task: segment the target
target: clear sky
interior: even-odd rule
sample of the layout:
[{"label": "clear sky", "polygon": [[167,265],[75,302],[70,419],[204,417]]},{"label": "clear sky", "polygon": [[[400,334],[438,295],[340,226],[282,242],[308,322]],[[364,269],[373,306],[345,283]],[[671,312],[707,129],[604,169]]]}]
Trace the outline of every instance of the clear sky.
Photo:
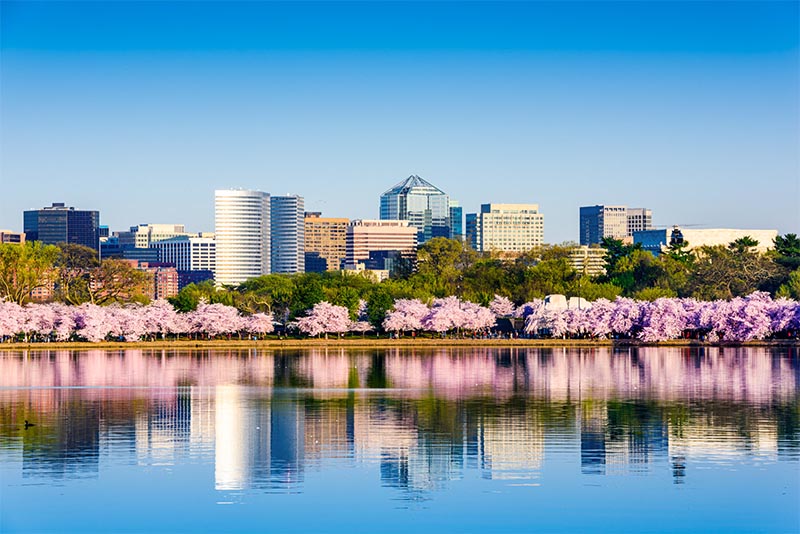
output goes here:
[{"label": "clear sky", "polygon": [[798,2],[654,1],[628,2],[374,2],[370,3],[166,2],[12,2],[0,1],[0,228],[22,230],[22,211],[58,202],[101,211],[101,222],[118,231],[139,223],[183,223],[192,231],[213,231],[213,189],[239,187],[304,195],[307,209],[349,218],[378,218],[379,194],[413,173],[446,191],[472,213],[484,202],[534,202],[545,215],[545,241],[578,240],[578,206],[601,203],[653,208],[655,225],[690,224],[710,227],[777,228],[781,233],[800,232],[800,10]]}]

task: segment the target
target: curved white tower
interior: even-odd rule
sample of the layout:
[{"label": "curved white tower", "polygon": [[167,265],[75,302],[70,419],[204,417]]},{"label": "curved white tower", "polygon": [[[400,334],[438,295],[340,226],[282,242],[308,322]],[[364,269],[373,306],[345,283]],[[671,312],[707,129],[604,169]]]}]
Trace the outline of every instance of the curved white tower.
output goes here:
[{"label": "curved white tower", "polygon": [[228,285],[240,284],[248,279],[270,273],[270,196],[266,192],[246,190],[215,190],[215,199],[216,267],[214,273],[217,284]]}]

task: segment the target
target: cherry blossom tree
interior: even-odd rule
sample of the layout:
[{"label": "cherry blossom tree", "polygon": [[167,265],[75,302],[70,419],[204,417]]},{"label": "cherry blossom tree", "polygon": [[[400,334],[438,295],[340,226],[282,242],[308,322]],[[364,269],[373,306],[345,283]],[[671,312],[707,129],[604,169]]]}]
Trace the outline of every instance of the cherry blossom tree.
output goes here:
[{"label": "cherry blossom tree", "polygon": [[297,319],[296,323],[299,330],[304,333],[311,336],[319,336],[320,334],[337,333],[342,333],[348,331],[351,322],[349,316],[349,311],[346,307],[333,305],[326,301],[322,301],[314,305],[312,309],[308,311],[306,316]]},{"label": "cherry blossom tree", "polygon": [[422,321],[428,314],[430,310],[427,305],[416,299],[399,299],[394,302],[393,309],[388,311],[382,325],[385,330],[390,332],[411,331],[422,330]]},{"label": "cherry blossom tree", "polygon": [[0,339],[10,338],[24,331],[25,324],[27,319],[24,309],[18,304],[14,302],[0,300]]},{"label": "cherry blossom tree", "polygon": [[270,313],[255,313],[246,318],[246,325],[245,330],[256,335],[262,335],[270,333],[274,331],[274,316]]},{"label": "cherry blossom tree", "polygon": [[498,295],[495,295],[489,306],[489,308],[494,315],[498,317],[509,317],[515,314],[516,308],[511,300],[506,297]]}]

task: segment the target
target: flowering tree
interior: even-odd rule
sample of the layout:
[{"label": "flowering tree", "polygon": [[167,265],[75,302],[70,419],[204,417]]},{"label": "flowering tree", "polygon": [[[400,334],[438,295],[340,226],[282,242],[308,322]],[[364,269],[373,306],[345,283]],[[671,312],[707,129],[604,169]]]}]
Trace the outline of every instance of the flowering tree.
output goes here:
[{"label": "flowering tree", "polygon": [[274,331],[274,316],[270,313],[256,313],[244,319],[246,322],[245,330],[253,334],[261,335],[270,333]]},{"label": "flowering tree", "polygon": [[199,333],[204,333],[211,337],[223,334],[231,334],[245,330],[247,324],[236,308],[219,304],[208,304],[201,301],[194,312],[191,312],[190,319],[190,325],[192,332]]},{"label": "flowering tree", "polygon": [[428,314],[430,310],[426,305],[417,299],[400,299],[394,302],[393,310],[388,311],[382,325],[385,330],[391,332],[422,330],[422,321]]},{"label": "flowering tree", "polygon": [[458,297],[452,296],[434,300],[428,314],[422,320],[422,325],[425,330],[443,333],[455,329],[463,328],[466,322],[466,316],[461,306],[461,302]]},{"label": "flowering tree", "polygon": [[679,338],[687,325],[685,310],[681,300],[672,298],[660,298],[643,306],[643,310],[638,338],[647,342],[655,342]]},{"label": "flowering tree", "polygon": [[307,335],[318,336],[323,333],[342,333],[349,330],[351,322],[349,316],[349,311],[346,307],[333,305],[326,301],[322,301],[314,305],[312,309],[308,311],[307,315],[298,319],[296,323],[299,330]]},{"label": "flowering tree", "polygon": [[498,295],[495,295],[489,306],[489,308],[494,315],[498,317],[509,317],[515,314],[516,308],[511,300],[506,297]]},{"label": "flowering tree", "polygon": [[[757,293],[727,301],[702,302],[691,299],[663,298],[650,302],[619,298],[612,302],[600,298],[590,307],[564,307],[562,302],[551,305],[539,300],[527,303],[515,310],[514,315],[525,317],[525,332],[556,337],[590,335],[596,337],[614,335],[654,342],[680,338],[688,331],[714,342],[719,339],[740,342],[780,335],[795,336],[800,327],[800,302],[783,298],[774,300],[766,293]],[[62,342],[73,337],[92,342],[102,341],[109,338],[133,341],[146,336],[193,333],[214,336],[236,333],[265,334],[274,331],[272,314],[256,314],[244,317],[233,307],[201,302],[193,313],[180,314],[166,301],[156,301],[149,305],[115,305],[104,307],[88,303],[77,306],[68,306],[61,303],[20,305],[0,300],[0,341],[22,335],[35,341],[54,338]],[[383,328],[392,332],[425,329],[436,332],[459,330],[480,331],[494,326],[498,311],[452,297],[434,299],[430,308],[418,300],[399,299],[385,317]],[[299,331],[315,337],[324,333],[367,332],[373,329],[366,320],[350,321],[347,308],[321,301],[295,323]],[[509,313],[506,306],[500,313]],[[361,304],[361,316],[366,312]]]}]

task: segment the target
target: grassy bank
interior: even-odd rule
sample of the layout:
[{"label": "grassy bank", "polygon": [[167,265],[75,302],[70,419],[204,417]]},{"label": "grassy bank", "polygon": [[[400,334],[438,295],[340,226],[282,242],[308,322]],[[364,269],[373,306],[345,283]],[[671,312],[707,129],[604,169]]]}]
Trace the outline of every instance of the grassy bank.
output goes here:
[{"label": "grassy bank", "polygon": [[147,341],[131,342],[106,342],[92,343],[86,342],[10,343],[0,343],[0,351],[25,349],[42,350],[72,349],[77,350],[100,349],[141,349],[170,348],[189,349],[193,348],[206,350],[211,349],[253,348],[268,349],[327,348],[361,348],[464,347],[528,347],[541,348],[564,347],[625,347],[664,346],[668,347],[761,346],[775,346],[800,347],[800,342],[793,340],[752,341],[745,343],[718,342],[714,343],[694,340],[673,340],[656,343],[645,343],[634,340],[524,339],[471,339],[407,338],[393,339],[364,337],[366,338],[292,339],[242,340],[214,340],[210,341],[192,340]]}]

